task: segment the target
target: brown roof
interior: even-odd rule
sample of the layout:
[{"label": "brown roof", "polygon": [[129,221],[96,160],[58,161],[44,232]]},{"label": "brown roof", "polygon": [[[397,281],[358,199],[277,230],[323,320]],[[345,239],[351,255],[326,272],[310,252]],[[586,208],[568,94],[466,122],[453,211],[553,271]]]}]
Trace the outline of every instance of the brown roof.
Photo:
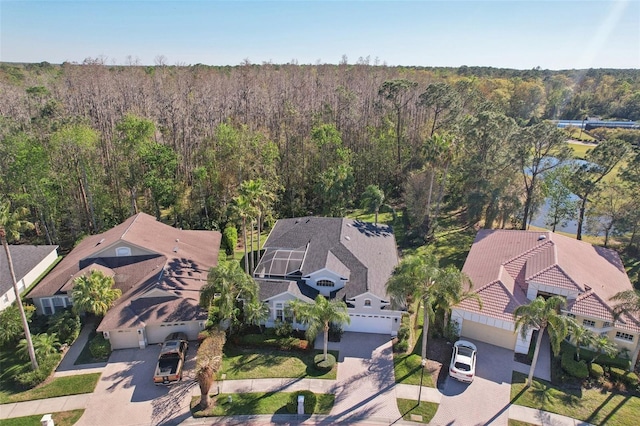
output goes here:
[{"label": "brown roof", "polygon": [[[177,314],[181,320],[198,319],[193,317],[193,307],[197,305],[200,288],[205,284],[209,269],[217,264],[221,233],[213,231],[198,231],[177,229],[158,221],[153,217],[143,212],[131,217],[121,224],[101,234],[86,237],[51,271],[29,295],[31,297],[49,296],[65,292],[70,288],[68,284],[69,279],[90,268],[114,271],[115,285],[123,294],[116,304],[107,314],[100,325],[100,329],[121,328],[136,321],[140,321],[139,312],[128,312],[127,307],[151,289],[158,288],[165,290],[180,299],[191,299],[187,302],[155,303],[150,305],[143,316],[148,321],[161,321],[163,317],[172,322]],[[123,241],[149,251],[149,255],[94,258],[97,253],[119,241]],[[157,309],[156,313],[151,313],[148,309]],[[185,310],[185,303],[191,307]]]},{"label": "brown roof", "polygon": [[[619,256],[615,251],[595,246],[585,242],[550,232],[503,230],[480,230],[477,235],[462,270],[472,279],[473,287],[483,299],[485,306],[481,313],[498,318],[505,319],[504,314],[509,312],[512,301],[491,292],[496,292],[495,288],[488,289],[487,285],[498,282],[511,294],[518,303],[529,303],[525,296],[529,281],[569,290],[578,294],[576,301],[570,300],[569,311],[606,320],[611,317],[611,304],[609,300],[613,295],[621,291],[633,289]],[[472,310],[468,302],[463,302],[459,307]],[[629,318],[627,323],[631,324],[634,320]]]}]

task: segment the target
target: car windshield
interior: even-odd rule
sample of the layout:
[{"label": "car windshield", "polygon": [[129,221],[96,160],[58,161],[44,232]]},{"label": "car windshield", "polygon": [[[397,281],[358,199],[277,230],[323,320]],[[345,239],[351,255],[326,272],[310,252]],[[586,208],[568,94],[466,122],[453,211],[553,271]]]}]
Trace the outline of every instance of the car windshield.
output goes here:
[{"label": "car windshield", "polygon": [[462,371],[470,371],[471,368],[470,365],[463,363],[459,362],[456,362],[455,364],[455,368]]},{"label": "car windshield", "polygon": [[468,347],[464,346],[458,346],[458,353],[463,356],[470,357],[472,357],[474,350]]}]

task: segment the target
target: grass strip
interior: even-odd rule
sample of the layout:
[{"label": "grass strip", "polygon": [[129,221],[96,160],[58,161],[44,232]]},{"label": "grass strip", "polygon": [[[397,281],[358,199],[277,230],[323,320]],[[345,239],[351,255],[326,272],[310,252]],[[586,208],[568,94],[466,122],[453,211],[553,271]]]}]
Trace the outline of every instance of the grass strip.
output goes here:
[{"label": "grass strip", "polygon": [[19,392],[12,392],[6,389],[0,391],[0,404],[28,401],[49,398],[88,393],[93,392],[102,373],[91,373],[89,374],[84,374],[53,378],[51,381],[30,390]]},{"label": "grass strip", "polygon": [[[430,402],[421,401],[419,405],[417,400],[402,399],[398,398],[397,401],[398,408],[403,418],[403,420],[423,423],[428,424],[436,414],[439,404]],[[416,416],[421,416],[422,418],[420,421]]]},{"label": "grass strip", "polygon": [[596,425],[621,426],[635,425],[640,411],[640,398],[627,394],[609,392],[596,388],[564,389],[549,382],[534,378],[531,388],[525,388],[526,375],[514,372],[512,376],[511,399],[513,404],[534,408],[570,417]]},{"label": "grass strip", "polygon": [[[191,403],[191,410],[193,417],[203,417],[245,415],[284,414],[291,414],[286,410],[286,405],[292,393],[290,392],[268,392],[264,393],[253,393],[221,394],[215,397],[212,405],[205,411],[199,410],[200,396],[193,397]],[[335,399],[335,395],[329,394],[316,394],[317,400],[314,414],[329,414],[334,403]],[[228,400],[231,396],[231,402]]]},{"label": "grass strip", "polygon": [[[73,426],[81,417],[86,410],[82,409],[52,413],[52,418],[56,426]],[[44,416],[40,413],[39,415],[35,415],[4,419],[0,420],[0,426],[31,426],[40,424],[40,420]]]}]

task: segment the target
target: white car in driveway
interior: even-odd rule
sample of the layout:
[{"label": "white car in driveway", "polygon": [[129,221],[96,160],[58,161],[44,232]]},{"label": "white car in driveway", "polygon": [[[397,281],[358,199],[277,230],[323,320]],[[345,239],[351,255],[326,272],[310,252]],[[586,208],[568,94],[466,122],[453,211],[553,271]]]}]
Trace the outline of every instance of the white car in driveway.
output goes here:
[{"label": "white car in driveway", "polygon": [[463,340],[459,340],[454,344],[452,356],[449,369],[449,375],[454,378],[462,382],[471,383],[473,380],[475,375],[476,359],[477,348],[473,343]]}]

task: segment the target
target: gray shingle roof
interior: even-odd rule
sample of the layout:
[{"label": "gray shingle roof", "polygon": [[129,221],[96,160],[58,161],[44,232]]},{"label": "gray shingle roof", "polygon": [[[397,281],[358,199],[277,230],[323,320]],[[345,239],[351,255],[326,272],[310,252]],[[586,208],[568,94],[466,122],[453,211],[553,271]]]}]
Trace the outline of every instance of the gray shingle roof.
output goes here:
[{"label": "gray shingle roof", "polygon": [[[394,236],[390,226],[378,225],[350,219],[317,217],[303,217],[278,220],[264,245],[266,250],[263,259],[267,261],[267,254],[276,250],[291,250],[305,248],[306,252],[300,269],[303,277],[324,268],[329,269],[349,279],[346,286],[337,292],[336,298],[351,298],[369,291],[385,300],[387,297],[385,285],[398,261],[397,250]],[[264,263],[258,268],[256,276],[270,269],[270,265]]]},{"label": "gray shingle roof", "polygon": [[[9,245],[9,248],[17,281],[21,280],[41,262],[49,255],[59,247],[55,245]],[[4,249],[0,249],[0,295],[12,289],[13,284],[6,255]]]}]

